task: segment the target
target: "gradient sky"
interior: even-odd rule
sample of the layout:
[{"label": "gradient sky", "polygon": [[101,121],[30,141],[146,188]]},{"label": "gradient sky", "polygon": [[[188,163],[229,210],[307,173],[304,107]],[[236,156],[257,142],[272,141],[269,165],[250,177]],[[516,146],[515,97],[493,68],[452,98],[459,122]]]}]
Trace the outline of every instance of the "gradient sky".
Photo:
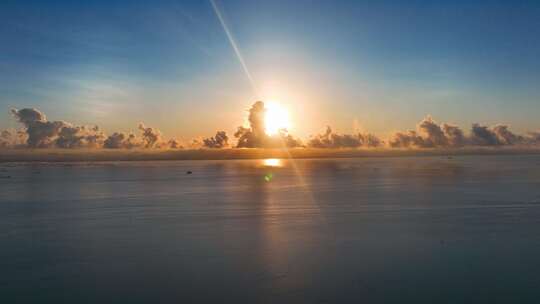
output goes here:
[{"label": "gradient sky", "polygon": [[382,135],[398,130],[410,129],[428,113],[438,121],[454,123],[467,128],[474,122],[486,124],[507,123],[518,133],[540,129],[540,3],[536,1],[301,1],[215,1],[236,42],[253,79],[252,86],[230,43],[210,1],[5,1],[0,2],[0,110],[0,128],[18,127],[8,112],[9,108],[35,107],[45,112],[50,120],[64,120],[77,124],[97,124],[108,132],[135,130],[139,122],[160,128],[166,136],[176,136],[185,139],[202,135],[208,136],[220,128],[230,132],[243,122],[245,111],[257,98],[278,100],[290,109],[294,134],[303,137],[321,131],[327,124],[342,132],[349,132],[358,127]]}]

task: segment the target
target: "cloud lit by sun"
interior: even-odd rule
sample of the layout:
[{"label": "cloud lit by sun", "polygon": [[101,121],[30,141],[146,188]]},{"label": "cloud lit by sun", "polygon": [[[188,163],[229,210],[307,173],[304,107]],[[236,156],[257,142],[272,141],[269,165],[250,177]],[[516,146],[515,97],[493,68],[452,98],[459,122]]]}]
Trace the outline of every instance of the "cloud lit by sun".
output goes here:
[{"label": "cloud lit by sun", "polygon": [[276,102],[270,101],[265,103],[265,130],[266,134],[270,135],[274,135],[278,133],[281,129],[285,129],[290,130],[291,125],[290,123],[288,110]]}]

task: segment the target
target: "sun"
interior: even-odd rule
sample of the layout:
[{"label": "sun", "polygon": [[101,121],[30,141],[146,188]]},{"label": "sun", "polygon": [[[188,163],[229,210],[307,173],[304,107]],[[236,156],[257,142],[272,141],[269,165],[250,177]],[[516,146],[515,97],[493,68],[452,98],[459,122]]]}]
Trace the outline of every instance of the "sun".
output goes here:
[{"label": "sun", "polygon": [[271,136],[277,134],[281,129],[285,129],[289,130],[291,126],[289,119],[289,114],[287,110],[279,104],[273,101],[265,103],[265,130],[266,134]]}]

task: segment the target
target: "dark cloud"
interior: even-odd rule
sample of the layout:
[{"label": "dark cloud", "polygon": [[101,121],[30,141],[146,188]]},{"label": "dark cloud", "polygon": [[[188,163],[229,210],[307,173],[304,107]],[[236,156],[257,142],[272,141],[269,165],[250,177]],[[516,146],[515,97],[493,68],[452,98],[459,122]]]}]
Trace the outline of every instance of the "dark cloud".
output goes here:
[{"label": "dark cloud", "polygon": [[128,134],[121,132],[115,132],[106,139],[103,146],[104,148],[113,149],[129,149],[141,147],[143,145],[141,141],[133,134]]},{"label": "dark cloud", "polygon": [[420,122],[417,127],[423,142],[423,147],[429,147],[448,146],[449,142],[447,137],[443,130],[431,117],[432,116],[428,116]]},{"label": "dark cloud", "polygon": [[500,144],[505,145],[523,144],[525,139],[523,136],[517,135],[510,131],[508,126],[504,125],[495,125],[497,126],[493,127],[493,131],[497,137],[499,141]]},{"label": "dark cloud", "polygon": [[482,126],[476,123],[472,125],[471,132],[471,143],[475,145],[486,146],[492,146],[501,145],[498,139],[496,134],[487,126]]},{"label": "dark cloud", "polygon": [[234,134],[234,135],[238,140],[237,144],[237,148],[253,148],[257,147],[255,144],[256,140],[254,135],[250,128],[246,128],[241,126],[239,126]]},{"label": "dark cloud", "polygon": [[467,139],[464,133],[459,127],[445,123],[443,126],[444,133],[447,139],[449,145],[455,147],[459,147],[463,146],[467,143]]},{"label": "dark cloud", "polygon": [[180,141],[176,139],[170,139],[167,143],[167,148],[172,149],[183,149],[183,146],[182,146]]},{"label": "dark cloud", "polygon": [[26,108],[19,110],[15,109],[11,109],[11,113],[18,119],[18,121],[25,125],[29,125],[35,122],[45,122],[47,121],[46,117],[43,113],[38,110],[34,108]]},{"label": "dark cloud", "polygon": [[505,125],[497,125],[493,127],[484,126],[477,123],[472,124],[470,135],[467,137],[459,127],[447,124],[438,125],[429,115],[417,125],[417,131],[399,132],[394,134],[389,142],[390,147],[410,148],[408,147],[423,148],[452,147],[473,146],[500,146],[515,145],[534,144],[539,142],[534,140],[534,136],[530,135],[526,137],[516,134],[509,130],[509,127]]},{"label": "dark cloud", "polygon": [[65,126],[61,128],[61,129],[55,142],[57,147],[62,148],[98,148],[103,146],[103,143],[106,137],[103,132],[101,132],[97,126],[89,127],[85,126],[77,127],[69,126]]},{"label": "dark cloud", "polygon": [[508,126],[504,125],[497,125],[492,128],[486,126],[482,126],[478,124],[473,124],[471,132],[471,142],[476,145],[487,146],[513,145],[522,144],[526,144],[535,143],[530,141],[531,140],[519,135],[517,135],[510,131]]},{"label": "dark cloud", "polygon": [[11,112],[17,120],[25,126],[28,137],[27,141],[27,145],[32,148],[40,148],[55,147],[55,141],[62,128],[71,126],[67,123],[62,121],[47,121],[46,116],[36,109],[25,108],[20,110],[12,109]]},{"label": "dark cloud", "polygon": [[382,141],[377,137],[371,134],[364,134],[360,133],[356,134],[338,134],[333,132],[330,126],[327,126],[325,133],[314,136],[309,140],[308,145],[309,147],[318,148],[347,148],[370,147],[377,147],[381,145]]},{"label": "dark cloud", "polygon": [[249,111],[249,115],[248,119],[251,127],[251,131],[254,135],[254,146],[262,146],[266,137],[265,128],[265,116],[266,110],[262,101],[258,101],[254,103]]},{"label": "dark cloud", "polygon": [[418,135],[416,131],[410,130],[406,132],[398,132],[394,134],[388,142],[390,147],[397,148],[421,147],[424,147],[424,141],[422,137]]},{"label": "dark cloud", "polygon": [[251,148],[264,147],[268,137],[265,132],[265,109],[263,101],[256,101],[249,110],[248,120],[251,127],[247,128],[240,126],[237,130],[234,135],[238,140],[237,147],[242,148]]},{"label": "dark cloud", "polygon": [[224,148],[229,146],[228,139],[229,141],[229,139],[225,131],[218,131],[214,137],[207,138],[203,140],[203,143],[204,147],[209,148]]}]

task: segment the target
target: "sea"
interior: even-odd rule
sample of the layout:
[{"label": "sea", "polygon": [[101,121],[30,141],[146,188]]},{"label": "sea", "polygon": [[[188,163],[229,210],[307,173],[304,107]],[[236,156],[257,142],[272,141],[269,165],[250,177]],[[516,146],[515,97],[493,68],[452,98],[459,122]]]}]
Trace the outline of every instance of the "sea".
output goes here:
[{"label": "sea", "polygon": [[459,156],[385,157],[342,159],[289,159],[111,162],[0,163],[0,303],[540,303],[540,155],[465,155]]}]

